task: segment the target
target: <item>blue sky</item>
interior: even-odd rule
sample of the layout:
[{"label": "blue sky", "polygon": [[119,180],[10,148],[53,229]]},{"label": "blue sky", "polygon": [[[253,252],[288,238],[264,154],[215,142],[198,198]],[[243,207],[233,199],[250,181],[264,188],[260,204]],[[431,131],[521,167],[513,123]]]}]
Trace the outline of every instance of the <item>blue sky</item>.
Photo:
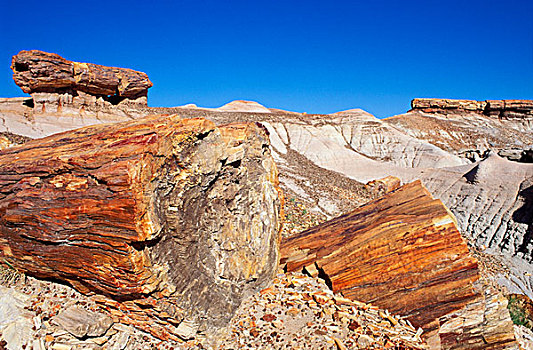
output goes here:
[{"label": "blue sky", "polygon": [[155,86],[149,90],[149,105],[154,106],[174,106],[192,103],[207,107],[216,107],[235,99],[255,100],[269,107],[312,113],[329,113],[352,108],[362,108],[382,118],[409,110],[410,99],[417,97],[437,97],[479,99],[533,99],[533,1],[430,1],[275,1],[129,1],[98,2],[54,1],[3,2],[0,21],[0,97],[25,96],[13,82],[10,66],[11,56],[24,49],[37,49],[57,53],[68,59],[146,71]]}]

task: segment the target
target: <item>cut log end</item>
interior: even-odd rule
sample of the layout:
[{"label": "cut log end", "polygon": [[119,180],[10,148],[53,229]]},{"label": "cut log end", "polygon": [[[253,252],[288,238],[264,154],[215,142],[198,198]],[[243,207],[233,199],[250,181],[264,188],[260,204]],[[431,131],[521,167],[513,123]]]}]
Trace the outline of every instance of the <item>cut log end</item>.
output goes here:
[{"label": "cut log end", "polygon": [[104,294],[120,301],[148,298],[165,299],[162,310],[179,320],[184,317],[212,325],[220,325],[227,321],[238,306],[244,294],[262,287],[274,275],[278,259],[281,197],[278,192],[276,169],[269,152],[268,138],[256,124],[233,125],[217,128],[213,123],[203,119],[181,119],[177,116],[160,116],[118,124],[94,126],[51,136],[0,152],[0,257],[19,269],[34,276],[67,281],[80,290]]}]

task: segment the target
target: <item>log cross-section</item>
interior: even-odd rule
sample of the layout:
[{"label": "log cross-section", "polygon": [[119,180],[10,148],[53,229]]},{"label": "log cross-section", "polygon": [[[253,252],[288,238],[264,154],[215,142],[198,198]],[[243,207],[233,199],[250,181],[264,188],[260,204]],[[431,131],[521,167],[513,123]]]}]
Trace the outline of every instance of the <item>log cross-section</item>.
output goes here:
[{"label": "log cross-section", "polygon": [[122,123],[92,126],[32,141],[0,152],[0,259],[33,276],[66,281],[81,291],[99,293],[119,301],[138,300],[146,297],[169,298],[157,307],[161,314],[178,319],[186,317],[193,323],[220,326],[229,319],[244,295],[265,285],[275,273],[279,259],[280,198],[276,168],[269,151],[268,136],[259,124],[237,124],[218,127],[212,122],[201,118],[183,119],[178,116],[156,116]]}]

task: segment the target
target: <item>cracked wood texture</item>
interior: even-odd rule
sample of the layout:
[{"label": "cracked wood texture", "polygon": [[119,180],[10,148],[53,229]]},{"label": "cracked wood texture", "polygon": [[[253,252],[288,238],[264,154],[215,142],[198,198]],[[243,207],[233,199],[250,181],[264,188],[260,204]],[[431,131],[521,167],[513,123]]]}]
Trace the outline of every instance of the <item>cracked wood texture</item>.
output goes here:
[{"label": "cracked wood texture", "polygon": [[[32,141],[0,152],[0,259],[33,276],[67,281],[81,291],[98,293],[127,304],[126,308],[142,314],[142,309],[155,308],[161,319],[152,327],[153,319],[143,318],[149,332],[169,318],[176,326],[186,319],[188,333],[202,327],[219,326],[227,322],[245,294],[263,287],[274,274],[279,259],[280,199],[276,168],[270,155],[268,137],[262,127],[255,124],[237,124],[218,127],[202,118],[184,119],[177,116],[155,116],[128,122],[88,127]],[[161,338],[169,338],[168,333],[184,335],[170,325],[170,330],[157,333]]]},{"label": "cracked wood texture", "polygon": [[124,68],[108,67],[90,63],[71,62],[56,54],[35,50],[18,52],[12,59],[13,80],[26,93],[44,92],[59,93],[74,91],[81,91],[91,95],[104,96],[108,95],[134,99],[138,97],[147,95],[147,90],[153,85],[145,73]]},{"label": "cracked wood texture", "polygon": [[[305,271],[324,277],[334,292],[339,292],[346,297],[370,303],[407,317],[417,327],[422,327],[429,342],[436,348],[462,348],[458,341],[451,341],[448,334],[463,333],[461,324],[457,325],[458,319],[454,319],[453,323],[445,317],[467,308],[462,314],[473,315],[467,306],[474,303],[482,306],[476,317],[480,319],[472,324],[480,325],[474,334],[462,335],[461,343],[483,347],[488,336],[493,330],[483,328],[484,300],[473,284],[480,278],[477,261],[469,252],[465,241],[457,229],[454,217],[440,201],[434,199],[420,181],[415,181],[392,192],[351,212],[284,240],[281,247],[281,262],[288,271]],[[509,314],[502,323],[510,327],[511,331],[503,336],[495,336],[491,341],[491,348],[504,348],[515,345]],[[441,335],[439,327],[446,324],[447,328]]]}]

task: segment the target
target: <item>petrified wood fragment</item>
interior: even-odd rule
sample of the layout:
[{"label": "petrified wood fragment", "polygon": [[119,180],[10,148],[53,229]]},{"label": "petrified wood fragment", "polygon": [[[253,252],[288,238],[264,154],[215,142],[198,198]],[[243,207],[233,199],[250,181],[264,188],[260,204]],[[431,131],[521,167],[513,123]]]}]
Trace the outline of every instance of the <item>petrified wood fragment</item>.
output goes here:
[{"label": "petrified wood fragment", "polygon": [[133,99],[147,95],[147,90],[153,85],[145,73],[123,68],[108,67],[89,63],[82,63],[69,61],[56,54],[35,50],[20,52],[12,58],[13,80],[25,93],[63,93],[80,91],[91,95]]},{"label": "petrified wood fragment", "polygon": [[262,128],[254,124],[240,124],[218,127],[204,119],[181,119],[177,116],[156,116],[129,122],[88,127],[36,140],[0,152],[0,257],[18,269],[35,276],[67,281],[81,291],[100,293],[120,302],[134,301],[143,308],[155,308],[160,317],[177,325],[185,318],[196,327],[221,325],[229,319],[245,294],[263,286],[274,274],[279,258],[280,198],[278,193],[276,169],[269,152],[268,137]]},{"label": "petrified wood fragment", "polygon": [[[483,323],[483,310],[484,300],[473,284],[480,278],[476,259],[470,255],[465,241],[457,229],[454,217],[440,201],[434,199],[419,181],[415,181],[349,213],[282,241],[281,262],[288,271],[306,270],[324,277],[334,292],[341,292],[345,297],[370,303],[407,317],[415,326],[424,328],[427,336],[433,337],[432,342],[440,344],[439,327],[445,323],[455,331],[462,333],[462,324],[458,329],[450,326],[451,321],[444,317],[475,303],[482,305],[479,324]],[[481,325],[477,330],[482,344],[487,335]],[[444,348],[452,348],[458,344],[448,340]],[[513,343],[515,338],[512,334],[506,340]],[[460,313],[471,315],[469,310]],[[475,338],[464,335],[463,339]]]}]

